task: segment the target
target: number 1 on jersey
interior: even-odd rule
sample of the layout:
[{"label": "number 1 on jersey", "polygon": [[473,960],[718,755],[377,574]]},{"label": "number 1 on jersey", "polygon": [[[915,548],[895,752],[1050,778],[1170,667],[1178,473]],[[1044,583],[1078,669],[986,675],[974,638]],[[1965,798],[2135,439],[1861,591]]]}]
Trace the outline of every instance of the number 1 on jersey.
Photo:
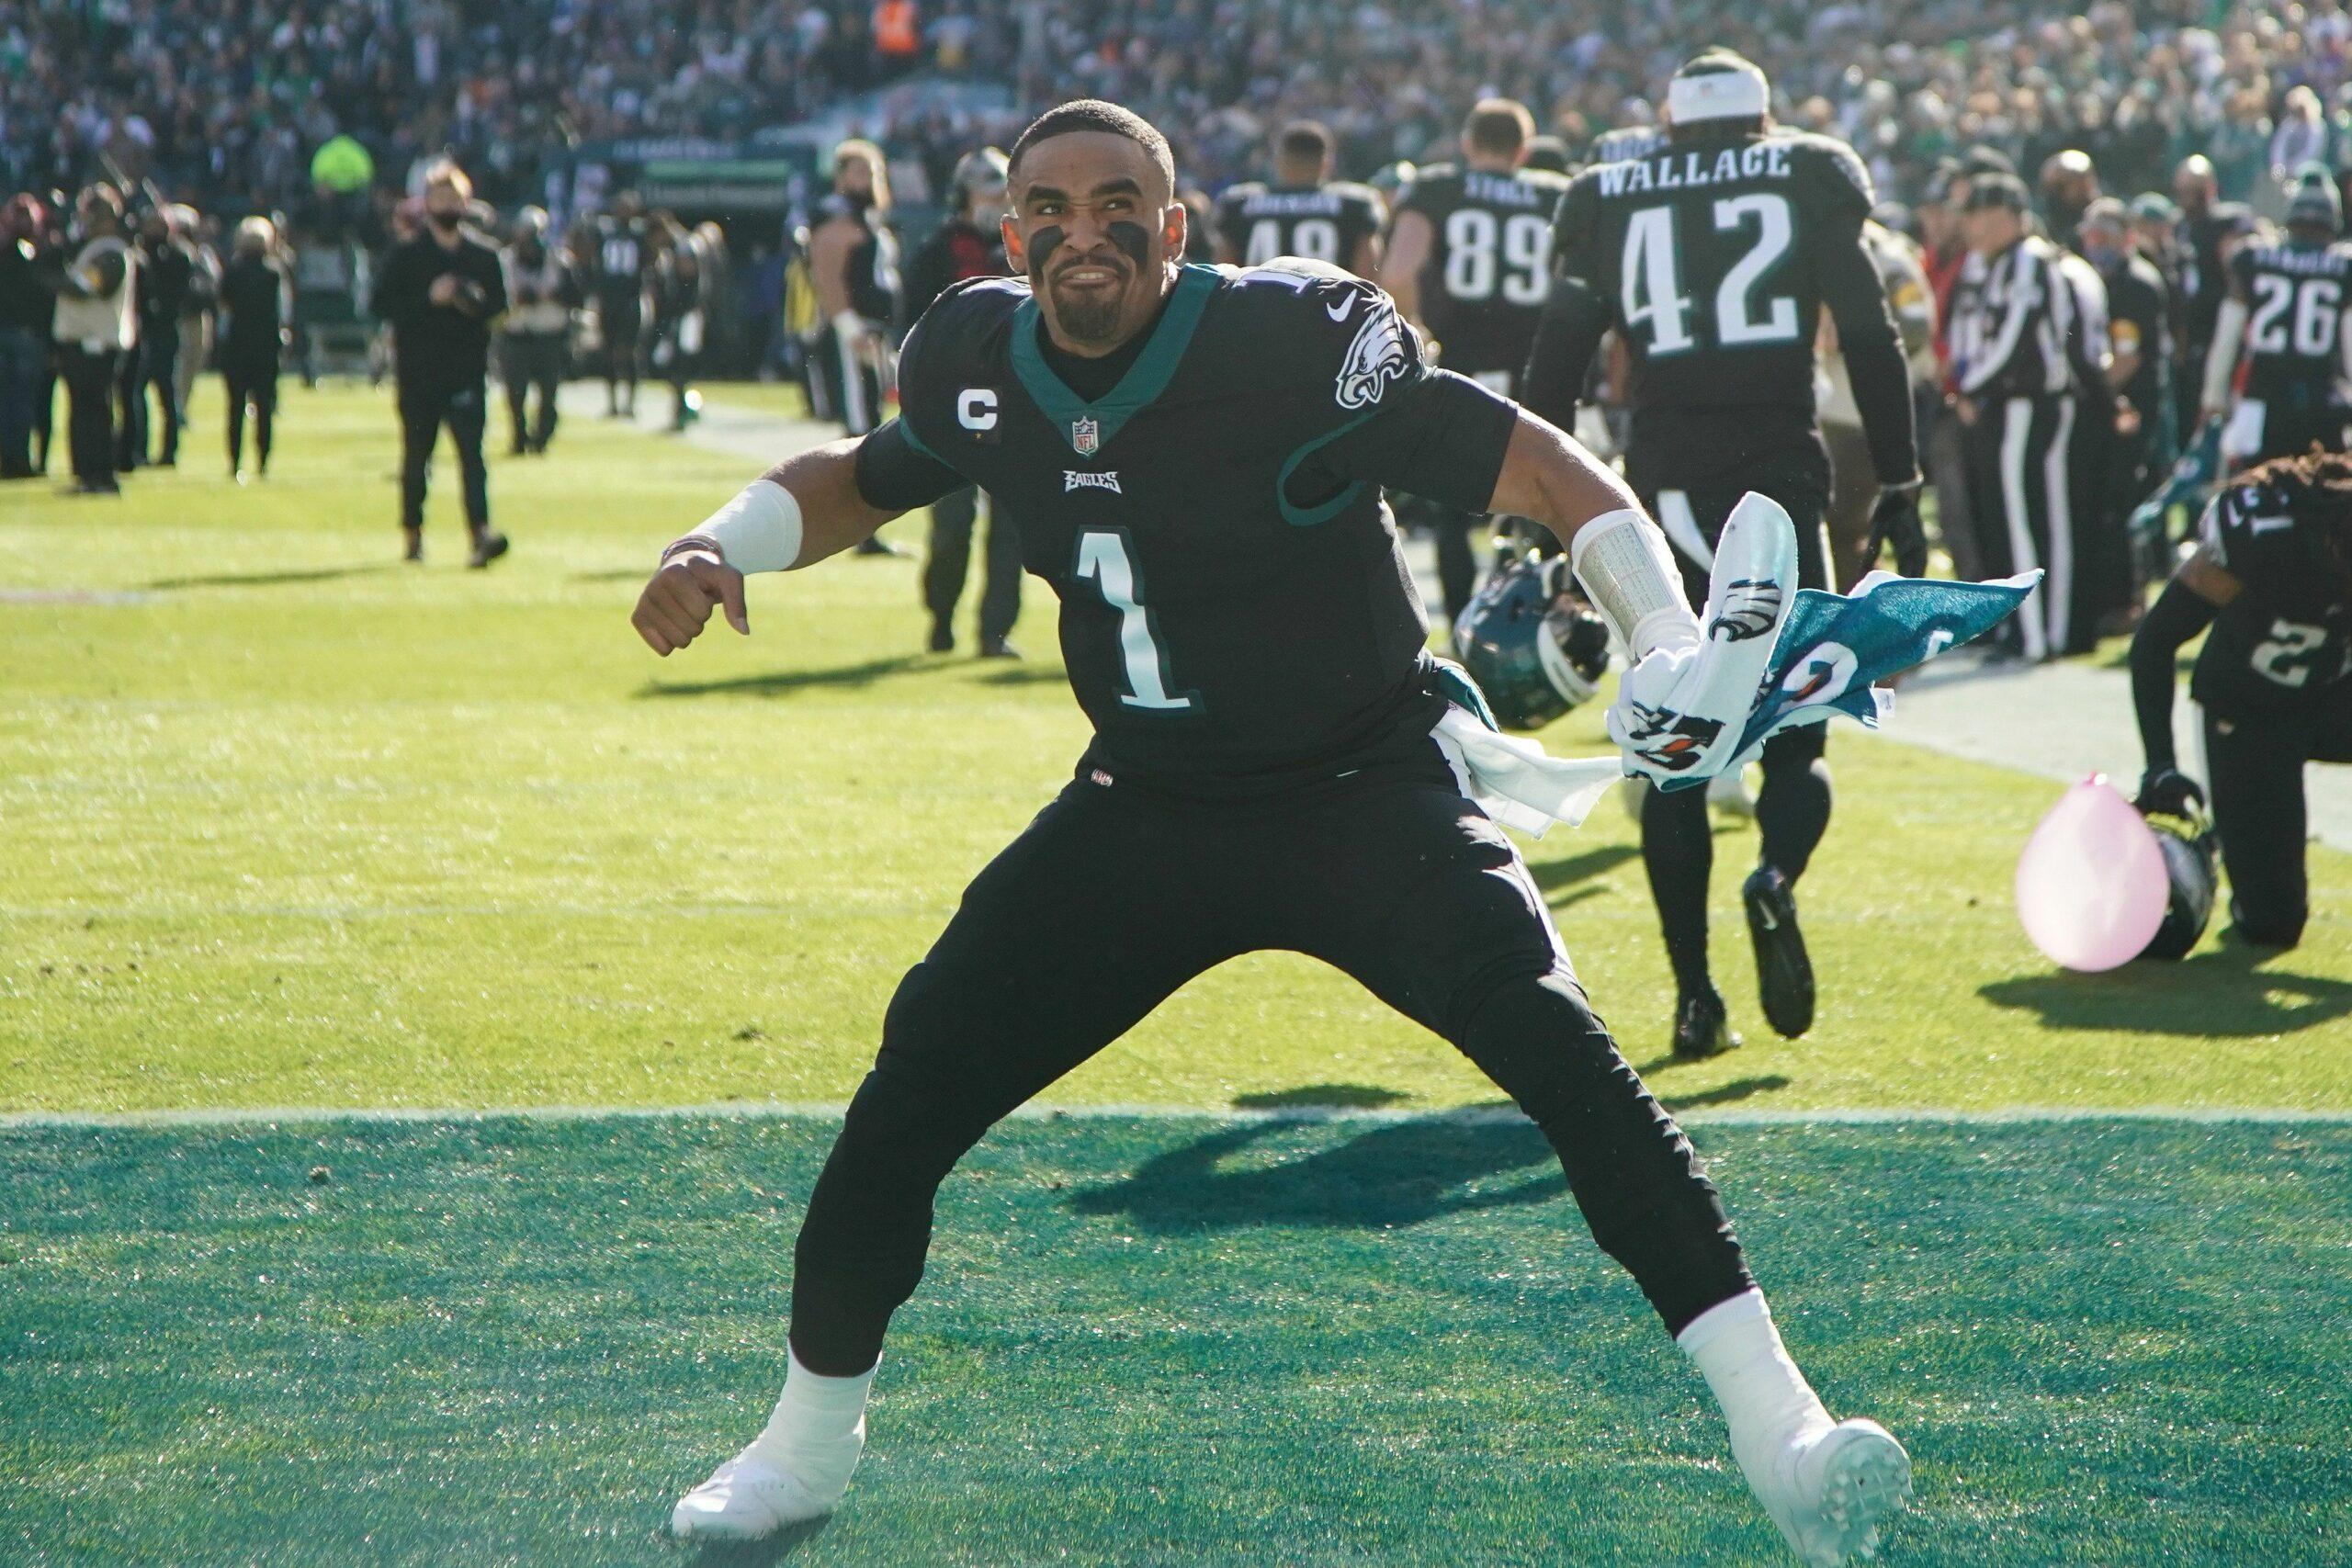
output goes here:
[{"label": "number 1 on jersey", "polygon": [[1199,705],[1196,694],[1170,695],[1167,659],[1157,639],[1148,612],[1138,599],[1139,587],[1124,531],[1085,530],[1079,536],[1075,576],[1094,581],[1107,604],[1121,615],[1120,643],[1128,690],[1120,699],[1127,707],[1163,712],[1191,711]]}]

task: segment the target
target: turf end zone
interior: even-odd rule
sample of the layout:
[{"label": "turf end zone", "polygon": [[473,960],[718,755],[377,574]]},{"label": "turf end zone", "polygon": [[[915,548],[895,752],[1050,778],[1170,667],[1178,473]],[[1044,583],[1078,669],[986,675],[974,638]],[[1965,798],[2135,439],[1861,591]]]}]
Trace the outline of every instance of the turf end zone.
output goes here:
[{"label": "turf end zone", "polygon": [[[1591,1246],[1540,1136],[1509,1111],[1141,1114],[1043,1108],[997,1129],[944,1190],[929,1277],[897,1322],[873,1418],[874,1446],[842,1516],[791,1546],[793,1562],[1774,1562],[1778,1549],[1726,1462],[1702,1393],[1624,1278]],[[376,1116],[17,1122],[0,1130],[0,1384],[3,1556],[40,1562],[322,1561],[643,1562],[684,1560],[658,1539],[668,1504],[758,1426],[780,1368],[792,1231],[832,1129],[821,1111]],[[2322,1562],[2352,1528],[2352,1503],[2322,1463],[2352,1416],[2331,1333],[2352,1311],[2352,1126],[2342,1117],[2086,1115],[1823,1118],[1717,1111],[1690,1119],[1788,1335],[1834,1405],[1886,1421],[1917,1457],[1920,1495],[1889,1562],[2227,1561],[2257,1538],[2269,1562]]]}]

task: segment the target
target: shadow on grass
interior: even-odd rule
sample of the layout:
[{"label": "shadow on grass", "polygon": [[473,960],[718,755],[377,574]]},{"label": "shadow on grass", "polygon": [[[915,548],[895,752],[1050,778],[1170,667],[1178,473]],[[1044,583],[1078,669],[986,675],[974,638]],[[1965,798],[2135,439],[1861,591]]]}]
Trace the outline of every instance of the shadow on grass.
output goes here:
[{"label": "shadow on grass", "polygon": [[1733,1080],[1711,1089],[1682,1094],[1666,1094],[1659,1097],[1670,1110],[1680,1110],[1739,1102],[1759,1094],[1773,1092],[1786,1087],[1793,1080],[1782,1074],[1768,1074]]},{"label": "shadow on grass", "polygon": [[158,580],[146,584],[148,590],[161,592],[215,587],[261,587],[286,586],[325,581],[394,570],[401,563],[389,560],[346,566],[248,574],[227,574],[187,577]]},{"label": "shadow on grass", "polygon": [[715,1543],[704,1545],[692,1560],[698,1568],[763,1568],[786,1560],[823,1532],[831,1524],[831,1515],[818,1519],[789,1526],[764,1540],[744,1543]]},{"label": "shadow on grass", "polygon": [[1147,1229],[1166,1234],[1274,1225],[1372,1229],[1409,1225],[1453,1214],[1547,1201],[1566,1192],[1565,1183],[1550,1147],[1532,1122],[1509,1121],[1467,1121],[1440,1116],[1375,1123],[1344,1141],[1269,1165],[1227,1166],[1268,1140],[1296,1136],[1297,1125],[1261,1121],[1227,1126],[1151,1159],[1125,1179],[1078,1190],[1068,1201],[1079,1213],[1125,1215]]},{"label": "shadow on grass", "polygon": [[1556,910],[1604,891],[1595,884],[1602,875],[1639,855],[1639,849],[1629,844],[1604,845],[1562,860],[1529,863],[1530,873],[1549,906]]},{"label": "shadow on grass", "polygon": [[1998,1006],[2036,1011],[2045,1024],[2060,1029],[2129,1030],[2180,1037],[2256,1037],[2308,1029],[2352,1014],[2352,983],[2260,966],[2285,954],[2227,939],[2223,947],[2177,963],[2137,962],[2106,974],[2063,973],[2016,977],[1984,985],[1978,993]]},{"label": "shadow on grass", "polygon": [[935,659],[916,653],[869,660],[856,664],[820,669],[781,671],[701,682],[648,682],[637,694],[641,697],[666,698],[718,695],[786,696],[803,690],[836,687],[861,688],[892,676],[944,668]]},{"label": "shadow on grass", "polygon": [[1377,1086],[1350,1083],[1324,1083],[1278,1090],[1236,1096],[1230,1103],[1236,1110],[1255,1111],[1315,1108],[1364,1110],[1383,1108],[1408,1098],[1403,1093]]}]

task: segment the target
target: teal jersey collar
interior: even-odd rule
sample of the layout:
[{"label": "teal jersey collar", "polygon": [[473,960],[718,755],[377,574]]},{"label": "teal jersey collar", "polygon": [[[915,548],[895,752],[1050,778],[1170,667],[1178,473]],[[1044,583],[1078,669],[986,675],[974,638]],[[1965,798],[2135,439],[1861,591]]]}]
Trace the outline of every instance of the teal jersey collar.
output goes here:
[{"label": "teal jersey collar", "polygon": [[1134,364],[1102,400],[1090,404],[1079,398],[1048,367],[1037,342],[1043,321],[1034,297],[1023,301],[1014,312],[1011,353],[1012,365],[1025,391],[1080,457],[1091,457],[1112,440],[1123,426],[1163,394],[1182,358],[1210,298],[1222,280],[1221,273],[1205,265],[1182,265],[1161,317]]}]

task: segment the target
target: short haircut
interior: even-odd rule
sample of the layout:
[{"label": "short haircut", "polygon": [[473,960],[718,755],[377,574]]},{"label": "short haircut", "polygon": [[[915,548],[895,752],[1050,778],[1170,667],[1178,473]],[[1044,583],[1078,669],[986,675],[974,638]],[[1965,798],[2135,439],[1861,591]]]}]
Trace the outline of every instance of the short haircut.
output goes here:
[{"label": "short haircut", "polygon": [[1276,139],[1275,149],[1278,157],[1290,162],[1320,164],[1333,155],[1335,142],[1332,133],[1320,122],[1309,118],[1291,121],[1282,129]]},{"label": "short haircut", "polygon": [[1464,123],[1464,137],[1469,147],[1480,152],[1516,157],[1536,131],[1532,112],[1522,104],[1513,99],[1497,97],[1481,99],[1471,110]]},{"label": "short haircut", "polygon": [[1027,152],[1041,142],[1069,133],[1094,132],[1118,136],[1136,143],[1152,159],[1172,198],[1176,190],[1174,157],[1165,136],[1142,117],[1120,106],[1098,98],[1069,101],[1038,116],[1021,134],[1009,153],[1008,183],[1018,184],[1019,169]]}]

